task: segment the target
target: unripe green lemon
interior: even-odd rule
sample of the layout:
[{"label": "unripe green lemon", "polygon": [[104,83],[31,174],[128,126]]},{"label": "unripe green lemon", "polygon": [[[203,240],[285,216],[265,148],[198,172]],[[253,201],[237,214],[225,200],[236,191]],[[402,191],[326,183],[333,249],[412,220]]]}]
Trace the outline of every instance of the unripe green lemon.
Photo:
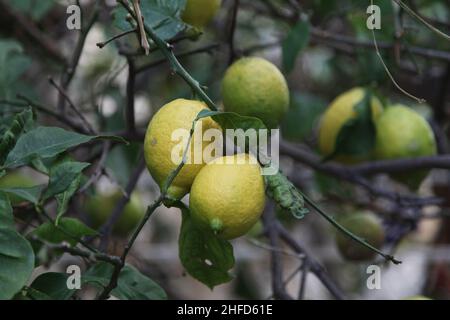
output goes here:
[{"label": "unripe green lemon", "polygon": [[[121,199],[122,195],[120,192],[115,192],[110,194],[104,195],[99,194],[89,198],[84,205],[84,211],[88,216],[93,228],[99,228],[108,220],[114,209],[118,201]],[[125,207],[121,216],[113,228],[113,233],[119,236],[126,236],[135,229],[145,214],[145,211],[141,204],[140,198],[137,193],[133,193],[131,196],[129,201]]]},{"label": "unripe green lemon", "polygon": [[[354,234],[366,240],[370,244],[378,249],[383,244],[384,240],[384,231],[382,225],[377,216],[372,213],[365,212],[363,213],[357,213],[345,216],[338,222],[344,227]],[[336,242],[338,250],[345,259],[351,261],[365,261],[374,258],[375,253],[369,249],[341,232],[337,231],[336,236]]]},{"label": "unripe green lemon", "polygon": [[[318,145],[320,153],[324,156],[330,156],[335,150],[335,144],[339,133],[342,128],[350,119],[354,118],[357,114],[354,108],[364,98],[365,92],[364,88],[356,87],[336,97],[329,106],[321,118],[320,123],[318,137]],[[372,97],[371,104],[372,116],[374,120],[382,113],[383,108],[378,98]],[[359,157],[348,155],[339,155],[334,160],[345,163],[352,163],[367,160],[366,157]]]},{"label": "unripe green lemon", "polygon": [[[172,139],[172,135],[176,130],[185,129],[188,134],[192,127],[192,123],[201,110],[208,109],[205,103],[198,101],[182,99],[177,99],[163,106],[153,117],[148,126],[144,143],[144,154],[147,167],[152,176],[159,185],[162,188],[168,177],[178,166],[181,161],[177,163],[173,162],[172,155],[173,150],[183,142],[182,139],[178,140]],[[205,164],[201,158],[198,164],[193,162],[185,164],[171,185],[168,191],[168,195],[173,198],[179,199],[188,193],[196,175]],[[210,117],[201,119],[197,123],[194,132],[194,137],[198,136],[202,137],[204,132],[209,129],[216,129],[221,130],[220,126],[214,121]],[[191,156],[195,151],[195,144],[203,149],[211,142],[192,140],[190,146]],[[186,148],[183,144],[179,151],[180,159]]]},{"label": "unripe green lemon", "polygon": [[287,111],[289,106],[289,90],[285,79],[283,75],[275,65],[265,59],[254,57],[240,59],[228,68],[223,79],[221,89],[223,98],[223,102],[225,111],[234,112],[246,116],[253,116],[261,119],[268,128],[276,128]]},{"label": "unripe green lemon", "polygon": [[183,21],[195,27],[200,28],[204,27],[213,19],[221,5],[221,0],[187,0],[185,9],[182,14]]},{"label": "unripe green lemon", "polygon": [[[11,172],[0,178],[0,188],[28,188],[36,186],[38,184],[34,180],[18,172]],[[13,194],[9,194],[9,198],[13,206],[23,202],[22,198],[19,197]]]},{"label": "unripe green lemon", "polygon": [[265,191],[264,180],[261,174],[261,169],[255,158],[246,154],[239,154],[215,159],[204,167],[195,178],[190,195],[190,207],[193,219],[202,227],[212,230],[225,239],[232,239],[243,235],[249,231],[258,220],[263,212],[265,201]]},{"label": "unripe green lemon", "polygon": [[[377,135],[375,153],[377,159],[384,160],[395,159],[412,158],[424,156],[431,156],[437,154],[437,148],[435,138],[432,129],[426,120],[419,114],[406,106],[400,105],[395,105],[387,108],[383,114],[377,119],[376,124]],[[428,173],[428,170],[418,170],[412,173],[396,174],[393,177],[413,188],[417,188]]]}]

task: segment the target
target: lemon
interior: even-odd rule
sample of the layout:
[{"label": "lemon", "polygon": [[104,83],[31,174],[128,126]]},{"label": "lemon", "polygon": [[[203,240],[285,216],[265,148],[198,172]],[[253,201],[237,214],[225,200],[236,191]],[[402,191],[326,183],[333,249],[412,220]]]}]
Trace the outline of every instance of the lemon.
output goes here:
[{"label": "lemon", "polygon": [[[378,248],[384,243],[384,231],[380,222],[377,216],[370,212],[363,212],[359,213],[355,213],[344,217],[339,221],[341,225],[357,236],[361,237],[374,247]],[[336,242],[338,250],[345,259],[351,261],[363,261],[372,259],[375,255],[373,251],[362,245],[341,232],[337,231],[336,236]]]},{"label": "lemon", "polygon": [[215,159],[204,167],[197,176],[192,186],[190,197],[190,207],[193,219],[201,226],[214,231],[221,237],[225,239],[232,239],[243,235],[249,231],[258,220],[263,212],[265,201],[265,190],[264,181],[260,167],[255,158],[246,154],[240,154]]},{"label": "lemon", "polygon": [[270,62],[264,59],[255,57],[241,58],[228,68],[223,79],[221,89],[223,98],[223,102],[225,111],[234,112],[246,116],[251,116],[260,118],[268,128],[276,128],[288,109],[290,100],[288,87],[284,77],[277,67]]},{"label": "lemon", "polygon": [[[203,102],[183,99],[177,99],[165,105],[157,112],[149,123],[145,137],[144,146],[144,155],[148,170],[157,183],[162,188],[168,177],[178,166],[181,161],[177,163],[172,160],[172,153],[175,148],[184,142],[181,140],[172,139],[172,134],[179,129],[185,129],[188,133],[191,128],[194,120],[200,111],[208,108]],[[178,200],[188,193],[196,175],[205,164],[202,159],[198,159],[198,163],[193,162],[185,164],[173,182],[168,190],[168,196]],[[197,122],[194,132],[194,137],[198,136],[202,137],[204,132],[209,129],[220,129],[220,126],[210,118],[203,118]],[[190,146],[191,155],[195,150],[194,143],[202,143],[197,147],[205,148],[209,142],[192,139]],[[182,145],[179,151],[180,160],[185,150],[185,145]]]},{"label": "lemon", "polygon": [[404,300],[432,300],[431,298],[421,295],[417,295],[415,296],[411,296],[401,299]]},{"label": "lemon", "polygon": [[[28,188],[33,187],[37,185],[37,183],[28,177],[18,172],[11,172],[0,178],[0,189],[2,188],[6,189],[13,188]],[[9,198],[12,205],[17,205],[24,201],[19,197],[13,194],[9,194]]]},{"label": "lemon", "polygon": [[[122,195],[119,191],[113,193],[104,195],[98,194],[88,199],[83,207],[84,211],[89,217],[92,227],[98,228],[107,222],[115,207],[118,201],[121,199]],[[133,193],[130,198],[130,200],[125,207],[123,212],[119,219],[113,227],[113,233],[120,236],[126,236],[137,227],[138,224],[144,216],[145,211],[141,205],[140,199],[137,193]]]},{"label": "lemon", "polygon": [[[318,135],[318,145],[320,153],[324,156],[330,156],[335,150],[335,144],[339,133],[345,123],[356,116],[357,114],[354,108],[365,97],[365,89],[358,87],[356,87],[336,97],[329,106],[321,118]],[[371,104],[372,116],[374,120],[382,113],[383,108],[378,98],[372,97]],[[336,161],[347,163],[351,163],[366,160],[366,157],[350,155],[340,155],[335,158]]]},{"label": "lemon", "polygon": [[[376,124],[377,135],[375,153],[376,157],[381,160],[394,159],[410,158],[435,155],[437,151],[436,141],[432,130],[427,121],[419,114],[406,106],[400,105],[395,105],[390,107],[377,119]],[[418,170],[413,173],[396,174],[393,177],[413,188],[417,188],[421,182],[428,174],[428,170]]]},{"label": "lemon", "polygon": [[193,26],[201,29],[209,23],[213,19],[221,5],[221,0],[187,0],[185,8],[182,14],[183,21]]}]

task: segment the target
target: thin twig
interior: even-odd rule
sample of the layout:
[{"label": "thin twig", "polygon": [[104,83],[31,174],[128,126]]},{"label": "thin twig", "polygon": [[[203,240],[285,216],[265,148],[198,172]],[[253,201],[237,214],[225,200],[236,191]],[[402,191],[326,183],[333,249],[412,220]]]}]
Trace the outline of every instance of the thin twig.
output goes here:
[{"label": "thin twig", "polygon": [[121,33],[116,35],[109,39],[103,42],[96,43],[96,46],[100,48],[101,49],[103,48],[110,43],[125,36],[129,34],[136,33],[137,30],[135,29],[130,29],[132,30],[125,31]]},{"label": "thin twig", "polygon": [[240,0],[234,0],[234,1],[231,13],[230,29],[228,38],[229,54],[229,58],[228,63],[230,66],[237,56],[237,54],[235,50],[235,43],[234,38],[236,30],[237,24],[237,17],[239,8]]}]

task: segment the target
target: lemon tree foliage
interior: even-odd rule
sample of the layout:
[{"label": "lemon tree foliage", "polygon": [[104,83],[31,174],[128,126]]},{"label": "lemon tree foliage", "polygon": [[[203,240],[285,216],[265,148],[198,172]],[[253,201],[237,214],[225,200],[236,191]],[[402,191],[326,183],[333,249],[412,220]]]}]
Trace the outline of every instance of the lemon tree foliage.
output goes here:
[{"label": "lemon tree foliage", "polygon": [[190,209],[181,203],[176,204],[182,210],[182,224],[179,237],[179,257],[184,267],[189,274],[209,287],[212,288],[220,284],[230,281],[232,278],[229,271],[234,265],[233,247],[229,242],[216,236],[213,231],[205,229],[201,229],[193,222]]},{"label": "lemon tree foliage", "polygon": [[308,22],[301,20],[290,30],[287,36],[282,45],[282,54],[283,67],[287,72],[291,72],[293,69],[298,55],[308,44],[310,36],[310,27]]},{"label": "lemon tree foliage", "polygon": [[[157,34],[160,37],[164,40],[167,40],[172,38],[188,26],[181,20],[181,14],[184,9],[186,4],[186,0],[167,0],[163,1],[159,0],[140,0],[142,14],[145,20]],[[115,24],[117,28],[123,31],[130,30],[131,27],[126,18],[128,12],[122,7],[118,6],[113,13]]]},{"label": "lemon tree foliage", "polygon": [[[126,265],[121,271],[118,280],[117,287],[112,292],[112,296],[125,300],[164,300],[168,298],[165,292],[159,285],[130,265]],[[114,266],[105,262],[99,262],[94,265],[82,275],[82,283],[90,285],[100,289],[107,286],[114,271]]]},{"label": "lemon tree foliage", "polygon": [[9,199],[5,193],[0,192],[0,217],[1,221],[0,228],[0,289],[0,300],[11,299],[27,282],[34,268],[34,252],[29,242],[18,233],[15,229],[13,218],[11,205]]},{"label": "lemon tree foliage", "polygon": [[33,282],[25,291],[25,297],[35,300],[67,300],[73,297],[77,290],[75,289],[69,289],[67,285],[68,275],[61,273],[51,272],[47,272],[42,274],[36,278]]},{"label": "lemon tree foliage", "polygon": [[267,187],[267,192],[268,196],[272,198],[280,207],[293,215],[296,219],[302,219],[309,211],[304,206],[305,202],[303,196],[299,192],[295,186],[288,180],[286,176],[279,172],[275,175],[265,176]]}]

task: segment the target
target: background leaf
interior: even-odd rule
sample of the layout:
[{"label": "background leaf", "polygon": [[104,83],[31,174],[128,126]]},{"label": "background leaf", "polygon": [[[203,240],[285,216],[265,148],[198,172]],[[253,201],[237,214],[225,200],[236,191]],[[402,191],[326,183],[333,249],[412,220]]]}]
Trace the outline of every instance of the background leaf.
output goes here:
[{"label": "background leaf", "polygon": [[[45,296],[53,300],[68,300],[73,296],[76,291],[75,289],[68,289],[67,284],[67,280],[68,276],[63,273],[48,272],[40,275],[33,282],[30,287],[30,288],[34,289],[27,294],[35,299],[41,300]],[[36,291],[40,293],[40,295],[36,295]]]},{"label": "background leaf", "polygon": [[13,210],[9,199],[6,193],[0,190],[0,226],[10,228],[14,228]]},{"label": "background leaf", "polygon": [[38,204],[43,188],[44,190],[44,185],[41,185],[37,186],[30,187],[10,188],[0,188],[1,191],[14,195],[15,197],[23,200],[28,201],[34,204]]},{"label": "background leaf", "polygon": [[86,163],[71,161],[65,161],[57,164],[50,169],[49,183],[47,188],[44,194],[44,199],[47,199],[53,196],[64,192],[68,190],[72,184],[74,180],[78,178],[83,170],[91,164]]},{"label": "background leaf", "polygon": [[32,273],[34,266],[34,254],[30,243],[13,229],[2,226],[0,228],[0,300],[10,299],[25,285]]},{"label": "background leaf", "polygon": [[[152,280],[141,273],[132,266],[126,265],[122,270],[119,276],[117,287],[112,291],[112,295],[123,300],[160,300],[167,299],[167,295],[161,287]],[[86,272],[83,276],[83,283],[90,283],[97,287],[104,287],[108,284],[114,269],[113,265],[105,262],[99,262]]]},{"label": "background leaf", "polygon": [[96,231],[88,227],[83,223],[79,220],[74,218],[62,218],[59,222],[58,226],[56,226],[50,222],[46,222],[31,232],[31,234],[36,236],[41,239],[51,243],[58,243],[67,242],[73,246],[77,244],[82,237],[87,236],[92,236],[97,234]]},{"label": "background leaf", "polygon": [[[188,26],[180,19],[181,13],[185,6],[186,0],[141,0],[141,10],[145,20],[155,31],[158,36],[164,40],[169,40],[185,29]],[[129,30],[130,26],[126,19],[127,11],[120,6],[115,9],[113,14],[116,27],[123,31]]]},{"label": "background leaf", "polygon": [[310,38],[309,23],[305,21],[300,20],[290,31],[287,36],[282,45],[282,55],[283,67],[287,72],[291,72],[295,66],[295,62],[299,53],[307,46]]}]

